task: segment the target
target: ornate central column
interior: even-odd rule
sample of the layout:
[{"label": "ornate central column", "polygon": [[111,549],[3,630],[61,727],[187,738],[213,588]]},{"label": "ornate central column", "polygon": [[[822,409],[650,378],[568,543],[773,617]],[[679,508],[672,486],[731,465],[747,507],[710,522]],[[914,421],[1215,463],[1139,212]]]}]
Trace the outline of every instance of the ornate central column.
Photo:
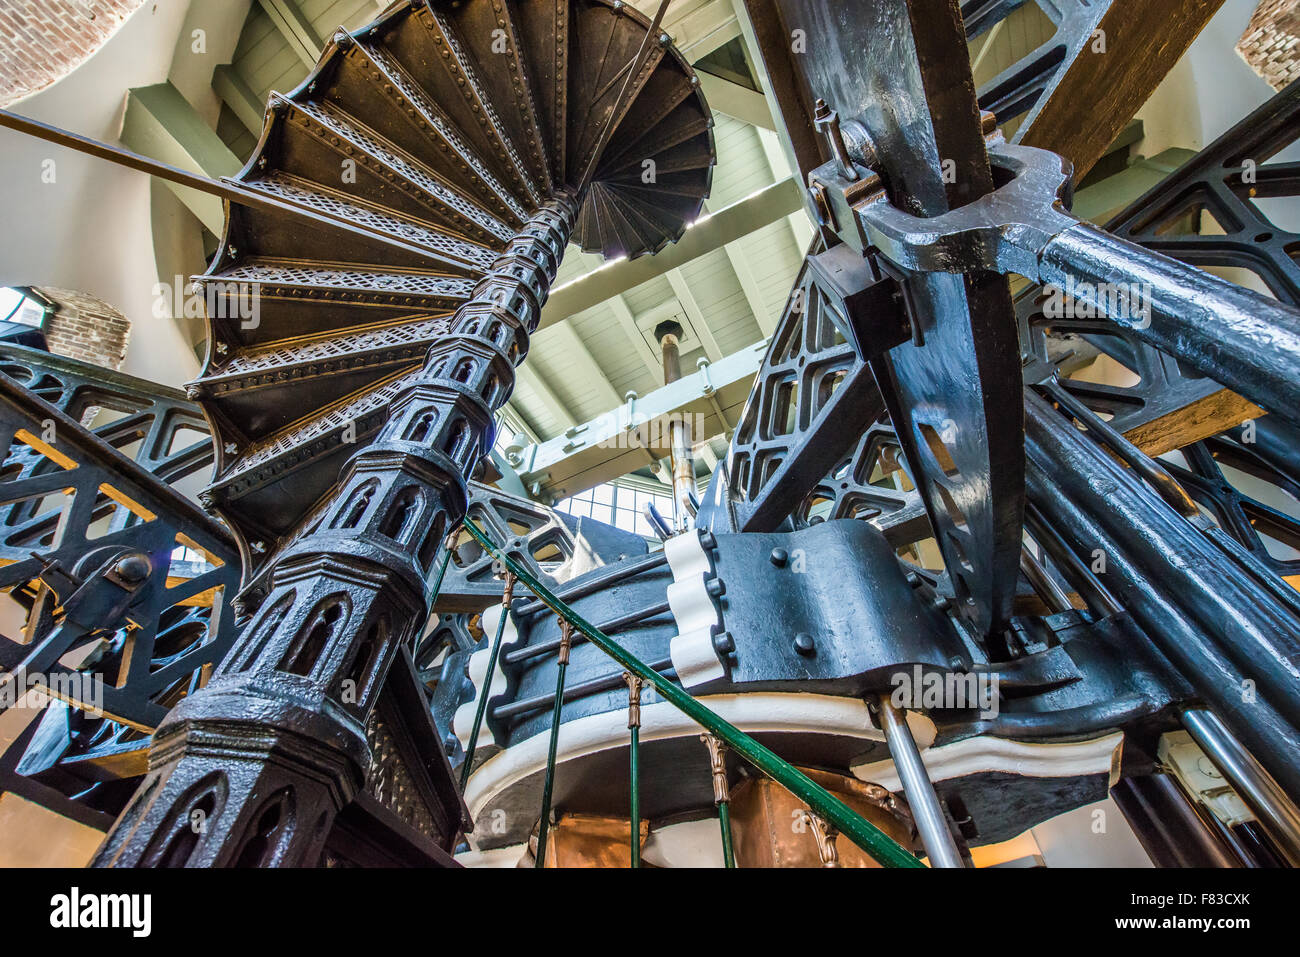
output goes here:
[{"label": "ornate central column", "polygon": [[494,439],[494,411],[508,399],[575,222],[580,197],[563,191],[528,219],[452,319],[449,333],[430,348],[421,374],[393,401],[378,437],[351,457],[319,522],[308,528],[274,561],[270,592],[209,684],[174,708],[157,730],[150,753],[150,772],[93,861],[96,866],[311,866],[318,861],[336,815],[362,785],[370,757],[364,728],[399,644],[415,639],[429,615],[429,581],[447,535],[466,515],[468,478]]}]

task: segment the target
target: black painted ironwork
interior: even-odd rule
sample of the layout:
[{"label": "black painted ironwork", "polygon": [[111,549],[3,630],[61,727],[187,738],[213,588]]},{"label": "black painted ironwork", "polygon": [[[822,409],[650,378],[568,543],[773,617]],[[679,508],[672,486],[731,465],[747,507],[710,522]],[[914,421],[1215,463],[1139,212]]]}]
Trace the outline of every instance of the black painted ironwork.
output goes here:
[{"label": "black painted ironwork", "polygon": [[[765,694],[859,702],[888,694],[900,672],[1000,681],[998,708],[923,704],[940,747],[979,738],[1049,743],[1123,732],[1138,753],[1192,710],[1208,707],[1293,797],[1300,795],[1300,697],[1290,665],[1300,658],[1300,520],[1280,502],[1300,498],[1294,375],[1300,344],[1295,236],[1259,202],[1300,194],[1295,165],[1270,161],[1295,139],[1300,83],[1285,91],[1100,230],[1067,214],[1072,182],[1101,154],[1065,121],[1082,89],[1098,88],[1095,141],[1117,132],[1219,3],[1189,0],[1157,49],[1140,16],[1170,4],[1037,0],[1057,35],[976,95],[964,51],[1024,0],[745,0],[771,18],[754,26],[799,163],[820,234],[784,310],[734,440],[690,531],[650,556],[642,539],[471,483],[568,241],[614,256],[654,252],[680,235],[708,190],[713,143],[695,78],[665,38],[625,4],[474,1],[452,5],[398,3],[362,31],[337,34],[302,87],[272,100],[254,159],[226,189],[233,213],[207,277],[212,338],[202,377],[190,388],[216,436],[216,476],[204,500],[233,527],[241,551],[247,627],[233,636],[231,541],[165,486],[205,465],[204,448],[174,445],[194,416],[178,396],[44,372],[21,347],[0,345],[0,410],[14,438],[1,480],[12,592],[30,605],[33,641],[0,645],[6,668],[47,666],[72,648],[100,642],[82,669],[127,676],[104,720],[55,704],[0,761],[0,778],[95,827],[122,812],[96,862],[105,865],[445,864],[472,823],[456,777],[479,815],[503,813],[506,827],[474,834],[478,850],[527,843],[541,806],[536,864],[544,865],[552,810],[626,809],[653,822],[726,811],[729,768],[708,765],[690,729],[634,739],[636,780],[627,788],[626,677],[605,655],[646,681],[646,713],[667,699],[699,721],[696,694],[744,703]],[[995,841],[1106,793],[1110,769],[1043,779],[976,774],[931,784],[914,760],[907,789],[925,796],[931,841],[953,820],[966,843]],[[860,723],[771,729],[790,759],[846,773],[889,753]],[[160,558],[178,522],[203,549],[223,552],[222,600],[211,609],[156,601],[212,586],[215,572],[162,591]],[[1118,314],[1096,290],[1107,283],[1149,286],[1153,322]],[[485,630],[479,613],[500,599],[495,547],[535,597],[506,597],[499,626]],[[1069,376],[1100,354],[1138,374],[1133,386],[1106,386]],[[1051,284],[1010,300],[1007,273],[1088,290],[1062,315]],[[1266,298],[1189,267],[1246,269],[1272,294]],[[608,742],[560,760],[561,723]],[[495,778],[502,766],[544,740],[550,759]],[[1103,77],[1090,53],[1098,36],[1121,56]],[[91,433],[76,422],[95,407],[124,415]],[[805,57],[778,50],[793,26],[811,35]],[[58,514],[46,500],[72,487],[74,511]],[[67,533],[107,522],[106,545]],[[996,127],[1023,116],[1009,145]]]},{"label": "black painted ironwork", "polygon": [[[337,33],[307,80],[291,96],[273,96],[263,136],[239,182],[295,208],[289,217],[260,204],[233,206],[221,248],[203,281],[209,293],[210,349],[203,376],[190,390],[209,417],[218,446],[217,476],[204,501],[237,531],[251,575],[245,595],[259,606],[211,682],[168,715],[154,735],[149,773],[97,856],[99,866],[298,865],[321,862],[333,825],[363,788],[377,743],[372,730],[384,685],[423,629],[429,606],[428,583],[449,532],[467,515],[469,474],[491,447],[494,411],[506,402],[568,241],[611,255],[640,255],[679,237],[707,194],[713,155],[708,113],[690,69],[668,43],[647,35],[647,21],[628,6],[591,0],[563,7],[482,1],[450,6],[398,3],[356,34]],[[434,788],[420,796],[426,818],[456,820],[447,795]],[[659,163],[658,179],[641,179],[646,157]],[[197,837],[188,824],[197,809],[207,824]],[[339,185],[339,163],[352,168]]]}]

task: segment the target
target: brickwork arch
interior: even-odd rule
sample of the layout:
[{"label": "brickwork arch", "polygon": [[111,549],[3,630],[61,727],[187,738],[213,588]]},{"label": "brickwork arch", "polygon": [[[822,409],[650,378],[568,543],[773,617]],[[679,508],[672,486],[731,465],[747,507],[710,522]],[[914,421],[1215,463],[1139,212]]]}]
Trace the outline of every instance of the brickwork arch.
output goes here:
[{"label": "brickwork arch", "polygon": [[0,107],[4,107],[48,87],[69,74],[101,47],[146,0],[5,0],[0,5]]}]

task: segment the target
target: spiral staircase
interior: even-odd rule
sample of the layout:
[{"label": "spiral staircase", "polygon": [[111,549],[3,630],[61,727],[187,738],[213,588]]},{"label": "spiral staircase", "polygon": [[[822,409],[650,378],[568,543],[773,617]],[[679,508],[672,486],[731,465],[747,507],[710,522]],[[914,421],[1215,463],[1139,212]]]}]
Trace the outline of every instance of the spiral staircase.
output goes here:
[{"label": "spiral staircase", "polygon": [[557,193],[577,194],[582,203],[571,239],[585,251],[616,258],[654,253],[681,236],[709,193],[714,155],[711,116],[692,70],[663,33],[630,5],[604,0],[407,0],[356,33],[336,32],[307,80],[288,96],[272,95],[259,143],[237,182],[269,203],[230,206],[221,246],[205,277],[210,316],[209,348],[201,377],[189,389],[209,419],[218,452],[214,479],[202,501],[234,529],[251,576],[290,534],[312,521],[312,507],[327,497],[347,457],[376,432],[392,399],[420,368],[424,355],[528,217]]}]

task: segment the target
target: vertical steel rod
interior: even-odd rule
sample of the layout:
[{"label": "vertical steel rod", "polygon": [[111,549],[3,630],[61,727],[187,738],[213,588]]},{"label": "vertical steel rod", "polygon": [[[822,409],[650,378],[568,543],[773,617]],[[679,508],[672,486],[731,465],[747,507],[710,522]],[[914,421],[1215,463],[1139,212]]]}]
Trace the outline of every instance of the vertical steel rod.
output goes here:
[{"label": "vertical steel rod", "polygon": [[963,868],[965,864],[953,838],[936,792],[925,768],[915,741],[906,723],[905,715],[893,706],[887,695],[880,695],[878,702],[878,710],[888,746],[923,843],[932,867]]},{"label": "vertical steel rod", "polygon": [[1073,607],[1068,596],[1056,581],[1050,575],[1041,563],[1026,548],[1022,548],[1020,567],[1036,593],[1042,600],[1052,614],[1070,610]]},{"label": "vertical steel rod", "polygon": [[[690,427],[684,416],[671,416],[669,423],[670,450],[672,473],[674,527],[679,532],[689,528],[694,513],[691,498],[695,484]],[[660,342],[665,386],[681,379],[680,353],[680,339],[684,332],[679,323],[667,321],[656,327],[655,334]]]},{"label": "vertical steel rod", "polygon": [[630,735],[630,834],[631,868],[641,867],[640,845],[639,770],[639,747],[640,703],[642,680],[630,672],[625,671],[622,676],[628,685],[629,696],[628,715],[628,724]]},{"label": "vertical steel rod", "polygon": [[509,616],[515,578],[507,570],[505,575],[500,617],[490,649],[486,675],[483,689],[472,726],[462,769],[460,783],[462,794],[465,789],[471,772],[478,739],[486,713],[493,677],[497,664],[505,626]]},{"label": "vertical steel rod", "polygon": [[557,658],[557,683],[553,709],[539,830],[538,849],[534,866],[542,869],[545,865],[545,854],[549,829],[559,732],[562,714],[565,680],[569,657],[573,625],[566,619],[560,617],[561,643]]},{"label": "vertical steel rod", "polygon": [[1183,725],[1258,817],[1261,825],[1273,839],[1292,866],[1300,866],[1300,812],[1274,779],[1242,745],[1212,712],[1203,708],[1189,708],[1182,713]]}]

